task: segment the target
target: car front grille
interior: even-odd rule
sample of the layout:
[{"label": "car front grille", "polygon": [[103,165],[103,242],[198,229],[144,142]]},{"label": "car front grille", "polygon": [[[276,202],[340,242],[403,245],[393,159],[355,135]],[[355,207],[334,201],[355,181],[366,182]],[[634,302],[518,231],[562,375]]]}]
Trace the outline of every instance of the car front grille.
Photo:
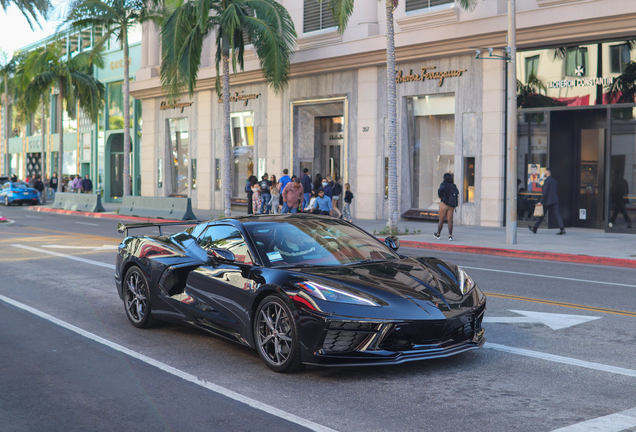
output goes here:
[{"label": "car front grille", "polygon": [[326,353],[341,353],[355,350],[372,334],[376,333],[375,329],[378,323],[366,322],[343,322],[335,321],[330,323],[329,329],[323,343],[322,350]]}]

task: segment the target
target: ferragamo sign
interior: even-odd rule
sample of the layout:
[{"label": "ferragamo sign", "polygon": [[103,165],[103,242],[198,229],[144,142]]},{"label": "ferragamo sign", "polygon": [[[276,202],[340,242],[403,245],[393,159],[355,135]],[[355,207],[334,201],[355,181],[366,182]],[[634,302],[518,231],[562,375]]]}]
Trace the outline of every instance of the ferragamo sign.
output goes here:
[{"label": "ferragamo sign", "polygon": [[461,76],[463,72],[468,71],[465,69],[455,70],[439,72],[427,72],[427,70],[432,69],[436,69],[435,65],[426,67],[421,67],[421,74],[413,74],[413,69],[410,70],[408,75],[403,75],[402,71],[398,71],[396,75],[396,84],[415,81],[435,80],[439,80],[439,86],[441,87],[444,81],[444,78],[451,77],[457,77]]}]

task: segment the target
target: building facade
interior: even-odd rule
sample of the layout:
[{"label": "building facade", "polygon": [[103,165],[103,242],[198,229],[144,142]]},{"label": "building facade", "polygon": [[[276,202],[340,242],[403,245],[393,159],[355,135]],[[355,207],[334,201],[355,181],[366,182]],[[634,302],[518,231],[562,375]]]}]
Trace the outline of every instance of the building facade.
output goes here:
[{"label": "building facade", "polygon": [[[279,95],[266,86],[253,51],[246,50],[245,71],[231,77],[231,126],[233,153],[233,205],[240,206],[245,199],[244,184],[249,175],[280,174],[285,167],[297,175],[306,167],[312,174],[333,175],[350,184],[356,197],[352,206],[354,218],[387,219],[387,128],[385,28],[384,2],[357,0],[350,24],[342,36],[335,31],[327,6],[312,0],[282,0],[293,19],[299,36],[289,86]],[[505,109],[517,109],[515,101],[506,102],[506,62],[500,58],[506,44],[507,8],[506,0],[483,0],[471,11],[462,10],[453,1],[402,0],[394,13],[396,31],[399,213],[405,218],[436,219],[439,203],[437,190],[445,172],[452,172],[461,195],[456,223],[498,227],[504,223],[505,189]],[[632,23],[636,13],[636,4],[627,0],[517,0],[518,76],[528,95],[554,105],[519,106],[519,217],[525,217],[541,188],[541,172],[552,165],[568,226],[589,226],[628,230],[621,216],[609,227],[611,215],[617,205],[610,201],[611,172],[619,170],[633,192],[635,142],[628,113],[635,105],[633,99],[619,103],[608,94],[611,77],[619,77],[634,56],[629,40],[636,39]],[[150,25],[143,31],[140,68],[131,87],[133,95],[142,102],[144,127],[141,145],[141,194],[147,196],[189,196],[198,209],[222,210],[221,188],[222,146],[222,109],[215,90],[214,43],[206,42],[196,92],[170,105],[162,95],[159,77],[160,43],[158,31]],[[583,92],[586,88],[603,88],[600,98]],[[569,85],[572,73],[574,78],[591,78],[582,85]],[[632,213],[634,200],[626,194],[626,211]],[[476,49],[486,52],[492,47],[494,56],[476,56]],[[562,144],[564,132],[571,133],[570,144]],[[538,181],[530,183],[528,175],[538,174]],[[601,57],[593,51],[603,45]]]}]

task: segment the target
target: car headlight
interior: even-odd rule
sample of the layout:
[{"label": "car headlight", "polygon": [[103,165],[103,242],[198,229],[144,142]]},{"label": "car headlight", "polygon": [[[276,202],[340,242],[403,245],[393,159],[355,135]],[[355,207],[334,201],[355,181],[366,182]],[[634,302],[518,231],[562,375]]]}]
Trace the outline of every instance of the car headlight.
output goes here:
[{"label": "car headlight", "polygon": [[328,301],[351,304],[380,307],[380,305],[373,301],[355,294],[331,287],[326,286],[313,282],[299,282],[295,284],[305,292],[313,297],[321,300]]},{"label": "car headlight", "polygon": [[471,291],[476,285],[472,278],[460,267],[457,267],[458,271],[458,277],[460,292],[464,295]]}]

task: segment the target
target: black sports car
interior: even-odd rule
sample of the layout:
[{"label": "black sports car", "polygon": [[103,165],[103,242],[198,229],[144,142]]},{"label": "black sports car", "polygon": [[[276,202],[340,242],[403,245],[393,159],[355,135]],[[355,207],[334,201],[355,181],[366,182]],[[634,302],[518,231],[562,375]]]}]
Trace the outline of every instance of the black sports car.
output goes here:
[{"label": "black sports car", "polygon": [[303,365],[328,366],[377,365],[449,356],[481,347],[485,341],[482,323],[487,299],[470,277],[459,267],[435,258],[409,258],[398,254],[399,240],[395,237],[386,238],[385,244],[352,224],[331,217],[298,214],[238,217],[201,223],[176,234],[167,236],[128,236],[128,229],[170,224],[120,224],[119,231],[127,234],[119,247],[115,276],[118,292],[129,320],[136,327],[150,327],[156,319],[189,324],[256,349],[267,366],[278,372],[291,371]]}]

